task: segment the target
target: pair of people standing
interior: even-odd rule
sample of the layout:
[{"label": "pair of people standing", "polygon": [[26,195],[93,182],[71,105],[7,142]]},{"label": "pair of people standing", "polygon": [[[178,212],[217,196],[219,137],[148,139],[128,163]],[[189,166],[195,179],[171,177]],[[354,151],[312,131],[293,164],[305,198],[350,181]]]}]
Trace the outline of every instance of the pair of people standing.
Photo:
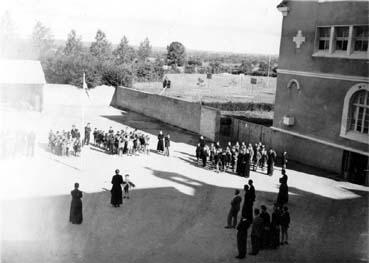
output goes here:
[{"label": "pair of people standing", "polygon": [[164,155],[169,157],[170,155],[170,150],[169,152],[170,144],[170,136],[168,133],[165,137],[162,131],[160,131],[158,135],[157,151],[160,153],[163,153]]},{"label": "pair of people standing", "polygon": [[[111,204],[115,207],[120,207],[120,206],[123,202],[123,198],[125,198],[129,199],[129,191],[131,187],[135,187],[134,183],[130,181],[129,176],[128,174],[125,175],[125,179],[123,181],[123,177],[118,173],[120,173],[119,169],[115,169],[115,174],[112,178],[112,182],[111,180],[112,185],[111,194]],[[122,186],[123,184],[124,194],[123,196]]]}]

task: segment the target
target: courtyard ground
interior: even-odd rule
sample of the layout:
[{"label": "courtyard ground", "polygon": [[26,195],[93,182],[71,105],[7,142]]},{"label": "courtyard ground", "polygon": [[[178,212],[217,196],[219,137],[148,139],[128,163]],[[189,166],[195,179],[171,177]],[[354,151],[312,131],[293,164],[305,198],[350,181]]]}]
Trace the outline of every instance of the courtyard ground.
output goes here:
[{"label": "courtyard ground", "polygon": [[[247,180],[229,173],[217,173],[197,167],[194,163],[194,145],[198,139],[196,135],[135,113],[117,110],[108,106],[113,92],[112,88],[100,87],[90,91],[90,101],[82,91],[70,86],[46,85],[45,90],[45,111],[41,114],[25,114],[14,112],[1,112],[1,124],[10,128],[21,127],[34,130],[38,133],[36,154],[34,158],[21,158],[0,160],[1,234],[1,263],[23,262],[74,262],[78,263],[160,262],[236,262],[236,231],[224,229],[227,215],[234,189],[242,189]],[[289,207],[292,222],[289,233],[289,245],[275,250],[265,250],[255,257],[248,256],[244,262],[368,262],[368,198],[369,188],[324,177],[325,172],[299,165],[292,169],[288,169],[290,198]],[[47,150],[47,136],[49,129],[57,130],[70,129],[73,123],[81,128],[87,122],[91,122],[92,126],[107,130],[111,126],[115,129],[121,129],[125,127],[136,128],[151,135],[151,149],[156,147],[155,137],[159,130],[170,133],[172,140],[172,156],[168,158],[152,152],[148,155],[126,157],[111,156],[93,147],[84,147],[81,157],[57,157]],[[277,195],[280,172],[278,168],[273,177],[257,172],[250,172],[256,189],[256,208],[265,203],[270,211]],[[113,173],[118,167],[122,174],[129,173],[136,186],[130,199],[117,209],[110,206],[110,181]],[[68,222],[71,191],[75,182],[79,182],[83,193],[83,212],[84,220],[82,225],[73,225]]]}]

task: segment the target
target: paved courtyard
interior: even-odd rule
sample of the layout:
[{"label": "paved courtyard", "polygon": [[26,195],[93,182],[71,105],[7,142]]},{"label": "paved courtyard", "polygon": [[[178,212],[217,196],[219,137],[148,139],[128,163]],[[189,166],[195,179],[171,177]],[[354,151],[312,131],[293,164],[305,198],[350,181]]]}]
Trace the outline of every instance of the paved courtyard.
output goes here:
[{"label": "paved courtyard", "polygon": [[[6,128],[26,127],[38,133],[36,154],[34,158],[21,157],[14,159],[0,160],[1,232],[1,258],[3,263],[22,262],[84,262],[88,263],[143,262],[200,262],[237,262],[236,231],[224,229],[233,189],[242,189],[247,180],[229,173],[217,173],[194,166],[194,153],[198,136],[135,113],[118,110],[108,106],[113,92],[111,87],[99,87],[90,92],[90,100],[83,91],[70,86],[46,85],[45,90],[45,108],[43,114],[25,114],[1,111],[1,124]],[[296,169],[288,169],[290,198],[289,207],[292,222],[289,233],[290,244],[275,250],[264,250],[256,257],[248,256],[244,262],[368,262],[368,198],[369,188],[324,177],[326,173],[296,164]],[[151,149],[156,147],[156,135],[160,129],[172,136],[171,157],[165,157],[152,152],[148,155],[121,157],[109,155],[93,147],[84,147],[81,157],[61,157],[51,154],[47,148],[47,134],[50,129],[57,130],[70,129],[72,124],[76,124],[81,130],[86,122],[91,122],[91,126],[106,130],[111,126],[115,129],[136,128],[151,135]],[[250,172],[256,189],[256,206],[266,204],[270,212],[277,195],[280,172],[278,168],[274,176],[270,177],[260,173]],[[129,175],[137,187],[133,190],[131,198],[118,209],[112,208],[110,204],[110,180],[116,168]],[[84,220],[82,225],[72,225],[68,222],[71,191],[75,182],[79,182],[83,193],[83,212]],[[251,245],[248,239],[248,250]]]}]

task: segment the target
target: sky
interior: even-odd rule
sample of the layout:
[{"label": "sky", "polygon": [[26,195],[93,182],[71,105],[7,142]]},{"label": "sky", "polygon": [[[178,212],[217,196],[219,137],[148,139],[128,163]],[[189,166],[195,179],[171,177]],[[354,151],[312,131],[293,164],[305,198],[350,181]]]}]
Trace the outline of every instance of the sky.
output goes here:
[{"label": "sky", "polygon": [[187,49],[265,54],[278,54],[279,50],[282,16],[275,6],[282,0],[259,0],[255,1],[239,0],[178,0],[107,0],[103,1],[89,0],[0,0],[0,16],[8,11],[15,24],[17,34],[23,37],[30,37],[34,24],[38,21],[50,28],[56,39],[66,39],[68,32],[74,28],[84,41],[92,41],[98,28],[103,30],[112,43],[118,43],[124,34],[132,45],[137,45],[147,36],[154,47],[166,47],[171,41],[178,41],[184,44]]}]

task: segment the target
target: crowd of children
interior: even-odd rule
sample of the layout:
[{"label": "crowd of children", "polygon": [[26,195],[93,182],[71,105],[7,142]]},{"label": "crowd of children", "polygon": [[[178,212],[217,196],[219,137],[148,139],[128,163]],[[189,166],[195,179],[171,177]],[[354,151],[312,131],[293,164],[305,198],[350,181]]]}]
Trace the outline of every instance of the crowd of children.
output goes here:
[{"label": "crowd of children", "polygon": [[82,146],[81,135],[78,129],[73,125],[71,131],[55,131],[50,130],[48,138],[49,143],[48,143],[50,151],[55,154],[61,156],[79,156],[81,151]]},{"label": "crowd of children", "polygon": [[142,153],[149,154],[149,147],[150,137],[144,134],[136,129],[132,130],[124,129],[126,130],[114,131],[111,126],[107,132],[102,130],[94,129],[93,134],[94,145],[102,149],[111,154],[126,155],[130,156],[135,155]]},{"label": "crowd of children", "polygon": [[[241,144],[237,141],[233,146],[230,141],[225,147],[222,147],[219,142],[211,143],[209,147],[202,136],[201,136],[196,148],[197,165],[201,161],[203,167],[209,167],[210,169],[214,169],[218,172],[223,172],[230,171],[244,177],[249,177],[250,170],[256,171],[258,169],[264,171],[267,167],[267,175],[273,175],[274,166],[277,156],[276,152],[272,149],[267,150],[265,146],[260,142],[254,145],[243,142]],[[282,156],[282,167],[284,167],[287,162],[287,154],[285,151]]]}]

